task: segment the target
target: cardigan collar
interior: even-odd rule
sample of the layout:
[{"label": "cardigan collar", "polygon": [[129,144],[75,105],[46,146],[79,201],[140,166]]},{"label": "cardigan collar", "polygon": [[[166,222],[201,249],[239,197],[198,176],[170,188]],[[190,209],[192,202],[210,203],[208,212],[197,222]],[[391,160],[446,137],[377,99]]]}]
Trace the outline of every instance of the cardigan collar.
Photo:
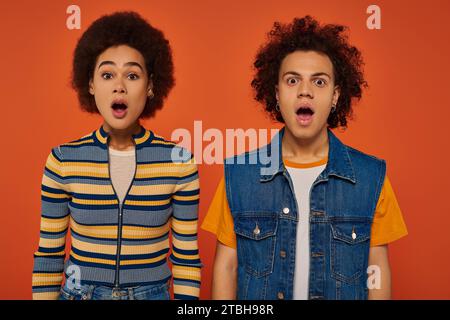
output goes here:
[{"label": "cardigan collar", "polygon": [[[154,135],[152,131],[146,129],[142,126],[140,126],[140,130],[138,134],[133,134],[132,137],[136,146],[143,145],[141,144],[147,143],[145,142],[150,143],[153,139]],[[95,142],[104,148],[107,148],[109,133],[104,130],[103,126],[100,126],[100,128],[93,132],[93,137]]]}]

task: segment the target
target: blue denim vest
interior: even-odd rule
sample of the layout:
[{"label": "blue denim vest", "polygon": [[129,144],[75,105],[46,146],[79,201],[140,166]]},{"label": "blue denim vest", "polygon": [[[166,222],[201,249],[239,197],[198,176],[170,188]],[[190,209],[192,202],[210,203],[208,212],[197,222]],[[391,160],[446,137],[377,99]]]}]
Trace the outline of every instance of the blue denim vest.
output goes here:
[{"label": "blue denim vest", "polygon": [[[329,147],[328,164],[313,184],[310,193],[310,248],[309,299],[368,299],[367,281],[367,272],[372,220],[384,180],[386,169],[385,161],[362,153],[344,144],[328,129]],[[233,217],[237,243],[238,267],[238,299],[292,299],[295,264],[297,215],[298,210],[292,181],[282,161],[281,144],[284,127],[267,146],[225,160],[225,175],[227,199]],[[269,164],[267,157],[271,159]]]}]

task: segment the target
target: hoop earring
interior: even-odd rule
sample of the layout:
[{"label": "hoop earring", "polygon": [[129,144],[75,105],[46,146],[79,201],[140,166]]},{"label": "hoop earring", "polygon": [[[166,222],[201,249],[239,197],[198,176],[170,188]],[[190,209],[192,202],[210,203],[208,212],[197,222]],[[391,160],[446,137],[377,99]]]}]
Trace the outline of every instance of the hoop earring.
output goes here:
[{"label": "hoop earring", "polygon": [[154,97],[154,94],[152,90],[150,89],[148,92],[148,98],[151,99]]},{"label": "hoop earring", "polygon": [[279,101],[277,99],[276,107],[277,108],[275,108],[277,112],[281,112],[280,111]]},{"label": "hoop earring", "polygon": [[336,110],[336,106],[337,105],[333,104],[331,109],[331,113],[334,113]]}]

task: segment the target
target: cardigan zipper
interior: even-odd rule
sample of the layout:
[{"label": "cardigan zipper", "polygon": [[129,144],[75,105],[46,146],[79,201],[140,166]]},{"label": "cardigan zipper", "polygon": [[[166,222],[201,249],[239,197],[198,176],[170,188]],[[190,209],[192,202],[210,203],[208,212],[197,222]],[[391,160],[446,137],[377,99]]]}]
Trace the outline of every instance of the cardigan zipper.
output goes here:
[{"label": "cardigan zipper", "polygon": [[135,169],[132,181],[126,193],[122,203],[120,203],[117,193],[113,185],[111,178],[110,162],[109,149],[109,136],[107,142],[108,149],[107,147],[108,159],[108,172],[111,185],[113,189],[115,195],[119,203],[118,218],[118,237],[117,244],[116,263],[115,276],[114,285],[115,289],[120,287],[120,276],[119,278],[120,260],[121,249],[122,235],[123,213],[123,203],[125,203],[126,198],[131,188],[134,183],[135,178],[137,169],[137,151],[136,144],[133,138],[133,142],[135,147]]}]

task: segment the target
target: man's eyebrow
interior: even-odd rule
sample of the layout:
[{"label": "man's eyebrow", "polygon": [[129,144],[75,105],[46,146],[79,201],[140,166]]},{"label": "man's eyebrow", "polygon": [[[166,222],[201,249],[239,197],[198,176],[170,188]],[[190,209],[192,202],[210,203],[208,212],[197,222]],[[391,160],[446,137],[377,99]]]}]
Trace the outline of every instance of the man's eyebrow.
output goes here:
[{"label": "man's eyebrow", "polygon": [[[311,75],[312,77],[321,76],[326,76],[331,79],[331,76],[328,74],[324,72],[317,72]],[[292,75],[301,77],[301,74],[297,73],[299,72],[292,71],[288,71],[283,74],[283,77],[287,75]]]},{"label": "man's eyebrow", "polygon": [[[139,67],[142,71],[144,70],[142,66],[139,63],[132,61],[124,64],[124,66],[135,66]],[[103,61],[99,64],[98,68],[99,68],[104,65],[111,65],[115,66],[116,64],[112,61]]]}]

